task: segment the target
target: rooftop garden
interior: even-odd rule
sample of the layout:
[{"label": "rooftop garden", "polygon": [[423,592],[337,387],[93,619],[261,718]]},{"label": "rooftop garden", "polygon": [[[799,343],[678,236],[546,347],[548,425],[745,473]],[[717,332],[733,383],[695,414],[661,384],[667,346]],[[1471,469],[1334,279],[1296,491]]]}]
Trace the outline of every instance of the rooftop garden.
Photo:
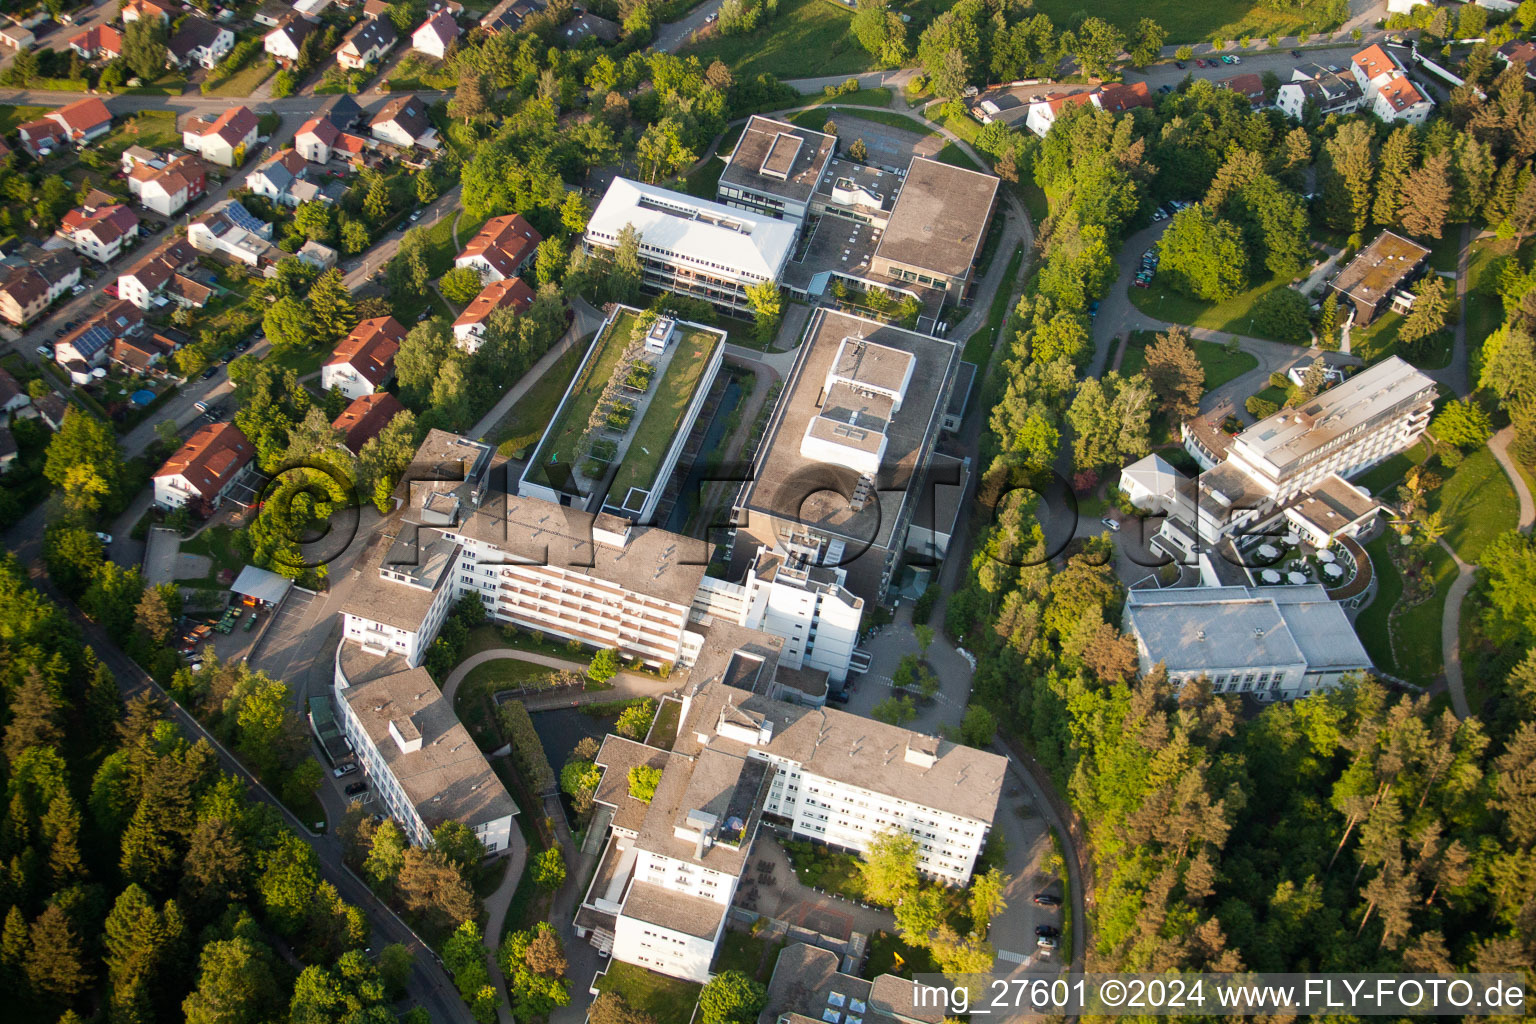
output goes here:
[{"label": "rooftop garden", "polygon": [[551,479],[547,468],[553,464],[573,465],[589,486],[601,479],[615,458],[620,461],[610,492],[620,503],[632,488],[653,489],[659,469],[722,337],[714,332],[695,329],[677,331],[668,345],[670,356],[663,371],[656,372],[660,361],[644,352],[644,333],[652,319],[638,310],[624,308],[601,333],[544,436],[528,479],[560,490],[562,473]]}]

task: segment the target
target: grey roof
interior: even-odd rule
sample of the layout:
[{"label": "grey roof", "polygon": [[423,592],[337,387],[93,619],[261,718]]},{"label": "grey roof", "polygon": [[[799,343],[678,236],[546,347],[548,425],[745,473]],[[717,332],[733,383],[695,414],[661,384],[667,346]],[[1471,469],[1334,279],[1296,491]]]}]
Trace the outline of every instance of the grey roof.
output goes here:
[{"label": "grey roof", "polygon": [[185,60],[195,48],[208,47],[214,43],[223,29],[211,20],[197,15],[192,15],[183,20],[180,27],[167,44],[168,49],[180,60]]},{"label": "grey roof", "polygon": [[[955,343],[821,308],[815,310],[797,361],[766,432],[742,505],[749,511],[808,525],[823,533],[884,548],[890,545],[904,503],[917,499],[911,489],[932,450],[959,359]],[[909,353],[917,359],[899,411],[884,426],[886,445],[874,497],[861,511],[853,512],[845,502],[812,497],[819,492],[834,491],[851,496],[860,475],[853,469],[809,459],[801,453],[802,438],[822,409],[822,388],[846,337],[861,337],[879,345]]]},{"label": "grey roof", "polygon": [[282,600],[293,585],[292,580],[267,570],[247,564],[241,571],[231,588],[233,593],[254,598],[269,604],[275,604]]},{"label": "grey roof", "polygon": [[[744,755],[754,748],[801,763],[806,770],[848,784],[990,824],[996,813],[1006,762],[996,754],[956,744],[831,708],[809,708],[752,694],[714,682],[696,692],[674,747],[674,755],[693,755],[704,749],[698,734],[710,735],[708,750]],[[753,747],[717,731],[722,713],[772,723],[772,736],[765,746]],[[937,760],[926,769],[906,759],[908,744],[935,749]]]},{"label": "grey roof", "polygon": [[913,158],[875,256],[957,278],[965,277],[981,245],[999,183],[996,176],[953,166],[920,156]]},{"label": "grey roof", "polygon": [[594,763],[605,769],[601,781],[594,794],[594,801],[612,807],[614,811],[612,825],[637,833],[643,825],[649,805],[629,795],[628,777],[630,769],[642,765],[660,769],[665,767],[670,756],[667,751],[609,733],[605,738]]},{"label": "grey roof", "polygon": [[1310,671],[1370,668],[1371,662],[1341,607],[1327,598],[1325,588],[1315,585],[1289,587],[1208,587],[1129,591],[1125,620],[1153,663],[1162,662],[1173,673],[1226,671],[1263,668],[1304,666]]},{"label": "grey roof", "polygon": [[[401,530],[405,524],[398,518],[385,527],[359,560],[363,569],[341,611],[397,628],[414,631],[420,628],[455,559],[458,547],[431,530]],[[414,585],[382,575],[387,571],[412,577],[423,585]]]},{"label": "grey roof", "polygon": [[[446,820],[458,820],[472,825],[519,813],[518,808],[426,670],[417,668],[354,683],[340,692],[383,757],[389,769],[430,829]],[[408,732],[407,723],[420,733],[421,749],[411,752],[403,752],[389,732],[391,720],[401,732]]]},{"label": "grey roof", "polygon": [[622,915],[693,936],[712,939],[716,934],[726,908],[724,903],[671,890],[661,886],[636,880],[631,885],[622,910]]},{"label": "grey roof", "polygon": [[393,46],[399,37],[388,19],[377,19],[365,18],[346,33],[342,45],[351,42],[359,54],[373,48],[383,48]]},{"label": "grey roof", "polygon": [[944,1019],[943,1009],[935,1006],[919,1007],[914,1005],[913,984],[908,979],[884,973],[871,981],[838,971],[839,956],[831,951],[803,943],[796,943],[783,948],[779,954],[769,983],[766,1003],[757,1020],[759,1024],[774,1024],[782,1019],[814,1022],[827,1020],[825,1013],[830,1010],[845,1020],[861,1018],[870,1024],[883,1024],[895,1020],[940,1024]]},{"label": "grey roof", "polygon": [[1381,504],[1336,474],[1332,474],[1310,488],[1295,500],[1289,509],[1323,532],[1330,535],[1378,511]]},{"label": "grey roof", "polygon": [[720,182],[804,203],[812,195],[835,149],[835,137],[762,116],[752,116],[749,121],[720,178]]}]

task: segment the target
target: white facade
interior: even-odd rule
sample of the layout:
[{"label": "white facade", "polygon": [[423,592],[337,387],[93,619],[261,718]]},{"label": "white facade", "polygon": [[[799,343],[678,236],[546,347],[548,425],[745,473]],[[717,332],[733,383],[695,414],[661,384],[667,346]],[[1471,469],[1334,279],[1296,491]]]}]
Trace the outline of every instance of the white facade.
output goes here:
[{"label": "white facade", "polygon": [[321,369],[321,390],[328,393],[334,388],[339,389],[350,401],[374,393],[375,389],[374,384],[360,373],[349,363],[325,364]]}]

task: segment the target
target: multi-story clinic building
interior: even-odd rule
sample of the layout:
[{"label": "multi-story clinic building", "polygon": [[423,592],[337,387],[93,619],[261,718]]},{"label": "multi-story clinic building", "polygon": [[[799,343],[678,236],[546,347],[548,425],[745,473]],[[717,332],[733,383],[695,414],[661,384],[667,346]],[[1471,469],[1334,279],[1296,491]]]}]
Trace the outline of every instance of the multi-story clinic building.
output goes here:
[{"label": "multi-story clinic building", "polygon": [[739,559],[755,559],[759,547],[783,555],[792,569],[804,566],[840,567],[846,571],[846,588],[865,601],[882,600],[907,543],[915,515],[934,504],[923,500],[925,489],[939,485],[933,478],[933,454],[959,366],[959,355],[953,342],[821,308],[814,312],[794,366],[766,430],[753,470],[736,501],[734,542]]},{"label": "multi-story clinic building", "polygon": [[915,156],[909,165],[901,189],[872,258],[871,272],[874,276],[943,293],[946,302],[963,302],[970,288],[975,260],[986,236],[996,206],[999,177]]},{"label": "multi-story clinic building", "polygon": [[[1280,410],[1231,437],[1199,418],[1182,425],[1185,448],[1203,469],[1197,484],[1178,474],[1157,471],[1151,456],[1125,469],[1121,480],[1133,502],[1166,514],[1153,542],[1174,557],[1194,556],[1221,539],[1249,534],[1257,541],[1257,529],[1293,510],[1309,516],[1312,497],[1348,496],[1347,479],[1413,444],[1427,427],[1437,395],[1435,382],[1395,355],[1362,371],[1300,407]],[[1360,509],[1351,509],[1350,522],[1361,519]]]},{"label": "multi-story clinic building", "polygon": [[492,854],[507,849],[518,808],[425,669],[408,667],[398,654],[380,658],[364,651],[358,644],[343,642],[337,650],[334,675],[335,694],[343,732],[363,765],[383,806],[418,846],[430,843],[432,829],[449,820],[465,823]]},{"label": "multi-story clinic building", "polygon": [[584,239],[588,251],[615,249],[621,232],[630,225],[639,233],[645,284],[652,288],[701,298],[728,312],[749,312],[746,289],[757,282],[778,280],[794,248],[796,229],[792,223],[624,178],[615,178],[589,221]]},{"label": "multi-story clinic building", "polygon": [[742,584],[704,579],[711,548],[704,542],[606,513],[595,514],[524,495],[508,494],[496,478],[505,479],[505,464],[494,460],[491,447],[434,429],[419,448],[412,472],[431,479],[405,480],[395,495],[403,508],[386,522],[359,564],[377,569],[363,572],[343,609],[345,638],[375,656],[397,655],[408,667],[419,665],[453,603],[466,594],[478,594],[491,618],[562,639],[613,650],[657,669],[692,665],[712,628],[731,626],[775,632],[791,646],[782,663],[811,677],[795,695],[806,703],[825,702],[828,678],[840,683],[849,672],[863,604],[842,586],[843,573],[833,569],[814,574],[775,571],[770,558]]},{"label": "multi-story clinic building", "polygon": [[[947,884],[966,885],[995,816],[1005,765],[1002,757],[828,708],[808,708],[767,697],[779,672],[770,647],[735,648],[713,645],[692,670],[681,701],[680,724],[670,750],[609,735],[596,760],[605,771],[594,799],[600,811],[593,829],[609,831],[604,855],[576,917],[577,932],[615,958],[687,980],[705,980],[760,822],[770,819],[798,836],[861,852],[881,833],[904,830],[919,842],[919,868]],[[630,794],[629,773],[640,764],[662,771],[654,797],[646,804]]]},{"label": "multi-story clinic building", "polygon": [[836,137],[761,116],[752,116],[720,176],[716,197],[723,204],[791,222],[798,228],[802,226],[812,206],[813,196],[821,185],[836,148]]}]

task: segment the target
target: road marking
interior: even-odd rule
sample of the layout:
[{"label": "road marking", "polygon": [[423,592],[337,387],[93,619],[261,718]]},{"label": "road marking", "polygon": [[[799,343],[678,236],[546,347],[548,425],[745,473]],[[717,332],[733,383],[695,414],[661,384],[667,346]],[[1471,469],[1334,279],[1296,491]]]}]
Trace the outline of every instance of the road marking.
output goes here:
[{"label": "road marking", "polygon": [[996,954],[996,959],[1006,961],[1017,964],[1026,965],[1030,963],[1032,958],[1029,956],[1005,950],[999,950]]}]

